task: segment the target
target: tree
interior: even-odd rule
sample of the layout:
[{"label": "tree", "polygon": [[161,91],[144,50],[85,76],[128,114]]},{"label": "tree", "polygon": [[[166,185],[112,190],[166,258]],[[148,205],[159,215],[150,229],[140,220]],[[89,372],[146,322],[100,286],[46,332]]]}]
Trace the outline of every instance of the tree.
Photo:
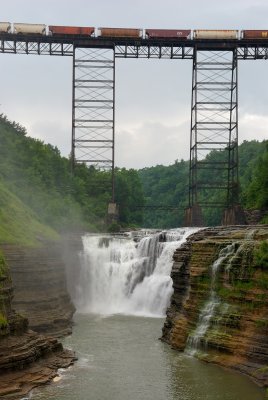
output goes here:
[{"label": "tree", "polygon": [[246,192],[246,203],[248,207],[254,208],[267,209],[268,207],[268,143],[266,140],[266,146],[265,151],[259,158],[257,162],[256,166],[253,171],[252,179],[247,191]]}]

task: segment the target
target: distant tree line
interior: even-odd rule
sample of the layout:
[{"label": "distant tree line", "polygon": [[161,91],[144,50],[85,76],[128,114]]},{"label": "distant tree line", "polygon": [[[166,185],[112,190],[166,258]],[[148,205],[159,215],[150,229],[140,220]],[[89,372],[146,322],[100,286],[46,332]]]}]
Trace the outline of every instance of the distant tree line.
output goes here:
[{"label": "distant tree line", "polygon": [[[177,211],[145,209],[144,214],[144,226],[149,227],[170,228],[183,225],[184,219],[184,208],[188,206],[189,165],[188,161],[180,160],[169,166],[158,165],[156,166],[139,170],[139,175],[143,184],[145,201],[148,205],[153,204],[173,206],[180,209]],[[240,196],[243,207],[251,209],[268,209],[268,141],[259,142],[254,140],[252,141],[244,141],[239,147],[239,168]],[[206,225],[217,225],[221,223],[222,209],[214,208],[208,208],[203,210]],[[226,192],[218,190],[208,192],[204,191],[200,193],[200,199],[204,198],[209,195],[211,202],[226,202]],[[222,160],[225,155],[221,152],[212,151],[207,156],[206,160],[215,163]],[[211,170],[203,170],[200,174],[200,179],[208,182],[215,180],[215,171]],[[219,177],[223,179],[226,172],[222,171]],[[218,170],[216,174],[220,174]]]},{"label": "distant tree line", "polygon": [[[68,158],[62,157],[58,148],[33,138],[26,136],[26,129],[14,122],[9,121],[7,117],[1,114],[0,119],[0,179],[12,193],[18,196],[21,200],[35,211],[41,221],[58,230],[76,229],[107,230],[106,222],[107,206],[111,196],[111,173],[81,164],[75,166],[75,175],[71,174],[70,162]],[[142,210],[137,210],[134,206],[136,202],[143,203],[143,191],[138,172],[132,169],[128,170],[123,168],[115,170],[116,201],[120,203],[120,216],[119,225],[124,226],[137,226],[142,224]]]},{"label": "distant tree line", "polygon": [[[35,212],[40,221],[60,231],[70,229],[106,230],[107,205],[111,199],[111,173],[81,164],[75,166],[75,175],[71,174],[70,158],[62,157],[58,148],[27,136],[26,129],[18,123],[10,121],[5,115],[0,114],[0,180],[6,187]],[[139,227],[170,228],[183,225],[184,209],[188,204],[189,161],[177,160],[170,166],[157,165],[139,170],[120,168],[115,168],[115,185],[116,201],[119,205],[119,225],[123,227]],[[268,142],[244,141],[239,147],[239,168],[240,190],[242,205],[247,208],[268,208]],[[204,213],[207,226],[220,224],[221,216],[221,209],[206,209]],[[142,205],[168,205],[179,210],[169,210],[142,209]],[[212,152],[207,155],[207,160],[218,162],[224,155],[220,152]],[[211,201],[225,201],[224,193],[216,190],[211,196]],[[204,171],[204,179],[213,179],[213,171]]]}]

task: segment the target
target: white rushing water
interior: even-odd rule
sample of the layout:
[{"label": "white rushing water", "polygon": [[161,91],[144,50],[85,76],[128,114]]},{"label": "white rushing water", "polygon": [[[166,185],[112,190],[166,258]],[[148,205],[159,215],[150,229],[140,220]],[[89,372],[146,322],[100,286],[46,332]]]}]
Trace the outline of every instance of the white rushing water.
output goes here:
[{"label": "white rushing water", "polygon": [[81,256],[81,266],[76,282],[72,282],[75,287],[74,301],[77,311],[81,313],[94,313],[103,315],[120,314],[159,317],[165,315],[173,290],[170,276],[173,260],[174,251],[182,245],[188,236],[199,229],[193,228],[183,228],[150,234],[135,242],[130,233],[128,238],[95,235],[87,235],[83,237],[84,250]]},{"label": "white rushing water", "polygon": [[215,288],[216,280],[219,269],[224,262],[228,261],[228,266],[230,261],[234,255],[236,250],[235,243],[227,246],[220,251],[218,259],[212,264],[211,269],[211,282],[209,300],[205,304],[203,308],[200,313],[197,326],[193,333],[188,337],[187,341],[187,345],[185,350],[187,354],[193,355],[202,348],[202,340],[204,339],[205,335],[209,328],[213,317],[215,314],[216,310],[221,303],[216,293]]}]

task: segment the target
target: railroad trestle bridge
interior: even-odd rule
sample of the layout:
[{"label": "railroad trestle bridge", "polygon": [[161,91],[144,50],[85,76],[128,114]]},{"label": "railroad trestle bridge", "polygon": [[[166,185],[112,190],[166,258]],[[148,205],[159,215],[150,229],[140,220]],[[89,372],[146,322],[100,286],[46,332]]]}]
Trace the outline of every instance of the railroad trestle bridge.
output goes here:
[{"label": "railroad trestle bridge", "polygon": [[[220,207],[224,209],[224,223],[243,223],[242,211],[239,205],[238,152],[238,60],[268,60],[268,39],[221,40],[217,39],[195,40],[176,40],[133,38],[78,38],[70,36],[62,37],[45,36],[32,34],[18,34],[0,33],[0,53],[60,56],[72,57],[72,125],[71,154],[73,167],[78,163],[85,163],[101,169],[105,168],[112,171],[112,185],[110,211],[116,213],[114,180],[115,158],[115,74],[117,58],[169,59],[174,60],[192,60],[192,82],[190,140],[189,203],[185,215],[187,225],[202,225],[202,207]],[[213,191],[223,192],[222,201],[211,201]],[[214,171],[215,179],[208,181],[205,176],[208,170]],[[220,152],[221,156],[218,160],[207,155],[212,152]]]}]

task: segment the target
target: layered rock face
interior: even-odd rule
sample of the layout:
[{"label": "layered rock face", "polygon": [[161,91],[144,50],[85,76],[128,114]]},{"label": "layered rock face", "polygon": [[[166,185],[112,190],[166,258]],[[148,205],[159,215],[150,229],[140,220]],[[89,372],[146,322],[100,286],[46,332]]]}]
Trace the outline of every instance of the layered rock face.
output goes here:
[{"label": "layered rock face", "polygon": [[75,359],[74,355],[71,351],[63,349],[61,344],[54,338],[47,337],[28,330],[22,331],[21,329],[19,333],[16,331],[9,335],[0,339],[0,372],[1,376],[0,385],[0,398],[11,400],[20,399],[34,388],[51,380],[56,376],[58,368],[66,368],[72,364]]},{"label": "layered rock face", "polygon": [[256,254],[262,242],[268,240],[268,226],[252,226],[250,227],[225,227],[206,229],[201,231],[189,238],[186,244],[175,253],[172,275],[174,290],[164,327],[162,339],[176,349],[187,352],[206,361],[215,363],[238,370],[249,375],[262,385],[268,386],[268,264],[257,262]]},{"label": "layered rock face", "polygon": [[61,367],[66,367],[70,365],[74,362],[74,354],[70,351],[63,349],[61,344],[55,338],[42,336],[28,329],[28,320],[14,312],[11,305],[12,301],[13,289],[8,266],[2,254],[0,252],[0,354],[0,399],[20,399],[33,388],[50,380],[57,375],[57,369]]},{"label": "layered rock face", "polygon": [[14,289],[13,307],[17,310],[16,311],[28,319],[30,328],[37,332],[44,333],[58,337],[71,333],[71,322],[74,309],[68,293],[66,285],[65,266],[62,256],[62,245],[59,243],[47,243],[37,248],[24,248],[12,245],[2,245],[1,248],[6,261],[10,268]]}]

